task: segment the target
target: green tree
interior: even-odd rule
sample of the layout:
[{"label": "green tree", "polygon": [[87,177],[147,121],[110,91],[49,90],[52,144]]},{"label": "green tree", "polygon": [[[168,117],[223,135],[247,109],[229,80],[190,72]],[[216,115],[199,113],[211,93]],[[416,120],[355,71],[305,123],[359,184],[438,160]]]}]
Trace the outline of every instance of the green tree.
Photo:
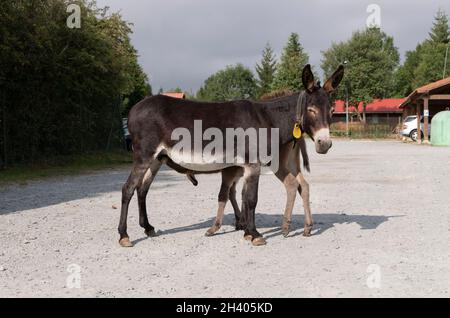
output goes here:
[{"label": "green tree", "polygon": [[416,88],[438,80],[440,80],[448,74],[443,74],[445,59],[446,52],[448,45],[443,43],[425,42],[422,47],[419,64],[414,72],[414,78],[412,84],[414,88]]},{"label": "green tree", "polygon": [[221,70],[206,79],[203,86],[198,90],[197,97],[199,100],[210,101],[226,101],[242,99],[250,99],[255,97],[257,92],[257,86],[256,81],[252,72],[241,64],[238,64],[234,66],[228,66],[223,70]]},{"label": "green tree", "polygon": [[262,53],[262,58],[260,64],[256,64],[256,72],[258,76],[258,97],[259,97],[270,92],[276,70],[276,58],[272,49],[268,42]]},{"label": "green tree", "polygon": [[432,29],[429,33],[429,38],[418,44],[415,50],[407,52],[405,62],[398,70],[396,76],[396,95],[403,97],[409,95],[415,88],[441,79],[450,73],[443,74],[446,51],[450,41],[450,36],[448,18],[445,12],[440,9],[436,14]]},{"label": "green tree", "polygon": [[[333,44],[331,48],[323,53],[322,68],[326,77],[330,76],[335,69],[341,64],[348,61],[344,82],[336,93],[336,98],[345,99],[347,91],[351,107],[354,106],[359,119],[365,123],[365,111],[367,104],[376,98],[386,98],[394,95],[394,73],[398,66],[399,62],[399,56],[398,49],[394,46],[394,42],[393,38],[389,36],[378,28],[369,28],[354,33],[348,41]],[[362,115],[357,106],[361,101],[363,104]]]},{"label": "green tree", "polygon": [[304,66],[309,63],[309,56],[304,50],[299,41],[299,35],[293,32],[290,36],[281,56],[279,65],[277,65],[277,68],[272,86],[272,90],[289,89],[294,91],[298,91],[302,87],[301,74]]},{"label": "green tree", "polygon": [[439,9],[435,17],[435,20],[431,31],[429,34],[431,42],[438,43],[448,44],[450,41],[450,36],[448,16],[447,16],[446,12],[441,9]]},{"label": "green tree", "polygon": [[170,92],[181,93],[183,93],[183,90],[179,87],[178,86],[174,89],[170,90]]},{"label": "green tree", "polygon": [[[21,162],[41,160],[50,156],[75,154],[93,150],[103,150],[120,146],[124,135],[121,126],[121,114],[125,99],[130,100],[134,92],[146,82],[146,76],[138,65],[137,54],[130,41],[131,25],[122,19],[120,15],[97,7],[95,1],[85,0],[70,1],[66,0],[18,0],[16,1],[3,1],[0,14],[0,101],[3,111],[1,144],[6,145],[6,151],[9,162]],[[65,24],[69,14],[65,11],[71,2],[80,5],[82,27],[71,29]]]},{"label": "green tree", "polygon": [[140,65],[136,63],[132,63],[131,73],[131,77],[132,81],[131,86],[128,92],[124,92],[123,100],[122,105],[122,117],[127,117],[130,110],[134,105],[146,97],[152,95],[152,88],[149,82],[147,74],[144,73]]},{"label": "green tree", "polygon": [[398,69],[395,74],[395,95],[401,98],[409,95],[416,87],[414,82],[415,80],[415,72],[421,61],[422,44],[418,44],[415,50],[406,52],[405,62]]}]

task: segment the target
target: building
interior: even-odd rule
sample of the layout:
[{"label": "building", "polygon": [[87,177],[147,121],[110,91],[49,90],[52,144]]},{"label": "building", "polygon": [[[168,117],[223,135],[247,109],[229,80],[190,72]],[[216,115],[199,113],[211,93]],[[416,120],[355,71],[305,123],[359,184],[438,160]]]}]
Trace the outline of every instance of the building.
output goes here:
[{"label": "building", "polygon": [[[401,121],[403,110],[399,108],[399,105],[403,103],[406,99],[377,99],[366,105],[366,122],[370,124],[388,124],[394,127]],[[341,100],[337,100],[335,103],[335,107],[333,117],[333,123],[342,122],[346,122],[346,109],[345,102]],[[357,111],[354,106],[349,106],[349,121],[357,121]],[[363,103],[361,102],[358,107],[358,110],[362,117],[363,109]]]},{"label": "building", "polygon": [[[450,109],[450,77],[444,79],[418,88],[411,93],[400,106],[403,113],[403,117],[413,115],[417,116],[418,123],[417,127],[420,127],[420,122],[423,115],[424,119],[424,131],[428,131],[429,124],[433,116],[439,112]],[[428,134],[424,134],[424,142],[428,144],[429,140]],[[418,143],[422,142],[420,138],[417,139]]]},{"label": "building", "polygon": [[186,97],[185,93],[173,92],[165,92],[160,94],[163,95],[167,96],[181,99],[185,99]]}]

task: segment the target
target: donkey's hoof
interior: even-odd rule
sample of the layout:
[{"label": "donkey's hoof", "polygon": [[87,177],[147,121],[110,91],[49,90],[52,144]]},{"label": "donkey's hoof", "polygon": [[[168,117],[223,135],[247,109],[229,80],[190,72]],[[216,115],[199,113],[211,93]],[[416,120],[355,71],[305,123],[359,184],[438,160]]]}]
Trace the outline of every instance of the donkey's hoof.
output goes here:
[{"label": "donkey's hoof", "polygon": [[123,247],[133,247],[133,245],[128,237],[124,237],[126,238],[123,238],[119,240],[119,244]]},{"label": "donkey's hoof", "polygon": [[154,237],[158,236],[158,235],[153,228],[149,230],[145,230],[144,232],[147,236],[148,237]]},{"label": "donkey's hoof", "polygon": [[252,240],[252,245],[255,246],[259,246],[266,245],[267,243],[264,237],[258,237]]},{"label": "donkey's hoof", "polygon": [[206,231],[205,236],[209,237],[214,235],[219,229],[215,227],[212,227],[210,228]]},{"label": "donkey's hoof", "polygon": [[290,229],[290,225],[285,223],[284,223],[282,227],[282,229],[281,234],[285,237],[287,237],[289,235]]},{"label": "donkey's hoof", "polygon": [[246,236],[245,234],[244,239],[248,241],[252,241],[253,240],[253,236],[249,234],[247,235]]},{"label": "donkey's hoof", "polygon": [[312,230],[312,226],[305,226],[303,234],[304,237],[309,237],[313,234],[311,234]]}]

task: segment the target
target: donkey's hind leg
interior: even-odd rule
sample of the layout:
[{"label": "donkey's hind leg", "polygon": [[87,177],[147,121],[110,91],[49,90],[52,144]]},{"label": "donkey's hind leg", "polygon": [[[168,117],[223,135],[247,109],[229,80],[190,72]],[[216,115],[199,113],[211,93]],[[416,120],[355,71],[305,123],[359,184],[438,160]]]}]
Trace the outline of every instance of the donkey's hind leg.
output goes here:
[{"label": "donkey's hind leg", "polygon": [[243,174],[243,169],[239,167],[235,167],[222,170],[222,181],[220,190],[218,198],[218,208],[216,217],[213,226],[204,234],[207,236],[211,236],[215,234],[220,228],[222,224],[224,215],[224,210],[228,199],[230,199],[234,209],[235,215],[238,219],[236,220],[239,221],[240,219],[240,211],[238,205],[237,207],[235,192],[236,184],[240,178]]},{"label": "donkey's hind leg", "polygon": [[224,214],[224,210],[229,197],[230,188],[232,184],[232,180],[228,177],[225,171],[222,171],[222,181],[221,186],[218,197],[218,208],[215,220],[213,226],[206,231],[205,236],[211,236],[215,234],[220,228],[222,224]]},{"label": "donkey's hind leg", "polygon": [[129,205],[129,203],[133,195],[136,188],[140,183],[149,167],[149,163],[135,163],[129,176],[127,181],[124,185],[122,189],[122,199],[120,220],[119,224],[118,229],[120,236],[119,244],[124,247],[132,247],[133,245],[130,240],[127,231],[127,220]]},{"label": "donkey's hind leg", "polygon": [[139,223],[142,228],[144,228],[144,232],[147,236],[151,237],[152,236],[156,236],[156,234],[153,226],[149,223],[148,218],[146,204],[146,198],[150,187],[154,179],[162,164],[161,160],[154,160],[149,167],[146,172],[140,184],[137,188],[138,203],[139,209]]},{"label": "donkey's hind leg", "polygon": [[233,208],[235,216],[235,227],[236,231],[245,230],[245,225],[242,221],[242,214],[236,199],[236,190],[237,182],[238,181],[234,182],[230,189],[229,196],[229,198]]}]

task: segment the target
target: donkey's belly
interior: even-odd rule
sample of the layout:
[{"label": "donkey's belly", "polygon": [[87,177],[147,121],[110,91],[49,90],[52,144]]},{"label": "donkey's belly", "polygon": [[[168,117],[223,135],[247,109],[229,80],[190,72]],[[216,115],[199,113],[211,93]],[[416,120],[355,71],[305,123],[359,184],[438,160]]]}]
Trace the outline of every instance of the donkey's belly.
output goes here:
[{"label": "donkey's belly", "polygon": [[176,163],[186,169],[194,171],[203,172],[218,171],[233,166],[232,164],[228,164],[210,163],[201,164],[191,163],[179,162],[173,161]]},{"label": "donkey's belly", "polygon": [[215,171],[224,169],[232,166],[236,166],[237,164],[233,162],[238,162],[234,160],[232,163],[227,163],[225,155],[216,156],[214,155],[206,155],[199,153],[189,153],[185,154],[174,151],[166,148],[168,157],[175,163],[180,166],[186,169],[195,171],[204,172]]}]

